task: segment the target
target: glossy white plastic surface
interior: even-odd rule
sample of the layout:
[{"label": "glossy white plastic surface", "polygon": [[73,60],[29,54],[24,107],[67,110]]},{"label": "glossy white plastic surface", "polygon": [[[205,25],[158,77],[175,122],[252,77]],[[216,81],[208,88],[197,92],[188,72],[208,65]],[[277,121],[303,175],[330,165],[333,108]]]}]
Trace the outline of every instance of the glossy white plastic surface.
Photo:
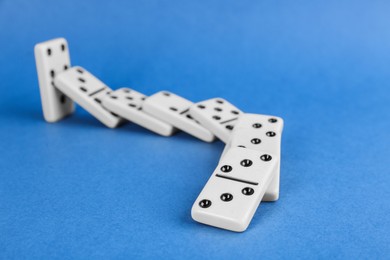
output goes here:
[{"label": "glossy white plastic surface", "polygon": [[86,110],[101,122],[107,126],[107,127],[114,128],[120,124],[123,119],[104,108],[101,103],[103,98],[109,95],[112,91],[110,88],[86,70],[79,66],[73,67],[62,73],[55,78],[55,85],[64,93],[74,101]]},{"label": "glossy white plastic surface", "polygon": [[122,88],[112,92],[102,100],[103,106],[107,109],[123,118],[135,123],[149,130],[161,135],[166,136],[170,136],[175,133],[177,129],[171,125],[148,114],[143,111],[142,108],[144,102],[148,97],[132,89],[128,88]]},{"label": "glossy white plastic surface", "polygon": [[272,179],[272,173],[277,166],[278,158],[272,154],[257,151],[243,148],[233,148],[228,151],[220,162],[193,205],[191,213],[193,220],[209,225],[237,232],[241,232],[246,230],[261,201],[264,194]]},{"label": "glossy white plastic surface", "polygon": [[42,106],[44,117],[47,122],[55,122],[73,113],[75,107],[73,101],[70,99],[54,86],[54,81],[55,77],[62,72],[70,68],[70,60],[67,40],[63,38],[59,38],[36,44],[34,49],[40,92]]},{"label": "glossy white plastic surface", "polygon": [[254,150],[271,153],[275,155],[279,158],[277,167],[275,169],[273,175],[273,179],[266,192],[263,198],[263,201],[275,201],[279,199],[280,181],[280,169],[281,147],[281,140],[284,122],[282,118],[274,116],[257,114],[242,114],[237,122],[233,131],[232,136],[228,144],[226,145],[221,158],[224,158],[224,154],[230,149],[234,147],[243,147]]},{"label": "glossy white plastic surface", "polygon": [[172,125],[177,128],[197,138],[206,142],[211,142],[215,140],[215,136],[208,130],[193,119],[188,112],[190,107],[193,103],[186,99],[167,91],[161,91],[147,98],[144,103],[142,109],[149,114]]},{"label": "glossy white plastic surface", "polygon": [[236,107],[227,101],[221,98],[214,98],[212,99],[206,100],[192,105],[190,109],[190,115],[202,125],[216,135],[219,139],[225,143],[227,143],[230,138],[233,129],[239,117],[242,112]]}]

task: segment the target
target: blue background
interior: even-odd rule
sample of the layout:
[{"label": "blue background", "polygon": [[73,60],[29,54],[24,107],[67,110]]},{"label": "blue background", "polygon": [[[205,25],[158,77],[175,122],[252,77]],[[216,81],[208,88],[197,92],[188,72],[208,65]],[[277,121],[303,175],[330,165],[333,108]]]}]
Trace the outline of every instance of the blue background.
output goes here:
[{"label": "blue background", "polygon": [[[302,1],[123,1],[38,1],[0,0],[0,138],[0,258],[126,258],[130,257],[211,258],[388,258],[390,254],[390,173],[389,169],[390,85],[390,1]],[[67,38],[70,46],[72,64],[85,67],[114,89],[128,86],[150,95],[165,88],[195,102],[214,97],[224,97],[246,112],[271,114],[283,117],[285,124],[282,147],[281,192],[280,200],[274,203],[262,203],[247,232],[235,233],[199,224],[191,219],[190,208],[215,167],[223,148],[222,142],[204,143],[182,132],[170,138],[160,137],[131,123],[114,130],[106,128],[80,108],[70,118],[51,125],[43,120],[33,52],[33,44],[60,36]]]}]

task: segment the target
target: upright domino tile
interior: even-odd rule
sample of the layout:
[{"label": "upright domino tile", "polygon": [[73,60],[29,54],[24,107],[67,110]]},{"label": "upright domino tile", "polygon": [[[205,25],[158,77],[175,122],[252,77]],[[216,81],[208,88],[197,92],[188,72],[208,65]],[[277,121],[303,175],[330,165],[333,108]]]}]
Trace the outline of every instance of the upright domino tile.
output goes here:
[{"label": "upright domino tile", "polygon": [[48,122],[55,122],[60,120],[66,116],[72,114],[74,110],[74,104],[71,100],[55,87],[54,82],[55,77],[62,72],[67,70],[71,66],[67,41],[63,38],[54,39],[35,45],[34,51],[40,91],[42,107],[45,120]]},{"label": "upright domino tile", "polygon": [[166,136],[170,136],[178,130],[171,125],[152,116],[151,116],[143,111],[142,108],[144,102],[148,97],[132,89],[126,88],[122,88],[112,92],[102,100],[102,103],[105,108],[109,110],[123,118],[135,123],[149,130],[161,135]]},{"label": "upright domino tile", "polygon": [[284,123],[282,118],[274,116],[255,114],[243,114],[236,124],[229,143],[225,147],[224,151],[221,157],[222,159],[227,151],[233,147],[242,147],[253,150],[271,153],[279,158],[277,166],[273,174],[274,177],[263,198],[263,201],[276,201],[279,197],[280,175],[281,140]]},{"label": "upright domino tile", "polygon": [[193,219],[201,223],[233,231],[240,232],[245,231],[250,223],[254,214],[260,203],[264,194],[272,179],[272,174],[277,164],[278,158],[272,154],[236,147],[229,150],[220,162],[193,205],[191,213]]},{"label": "upright domino tile", "polygon": [[230,137],[235,124],[242,113],[239,109],[227,101],[221,98],[215,98],[193,104],[190,108],[190,115],[202,125],[209,130],[214,134],[221,140],[226,143],[227,143]]},{"label": "upright domino tile", "polygon": [[147,98],[144,103],[142,107],[144,111],[155,117],[168,123],[179,129],[192,135],[203,141],[207,142],[211,142],[215,140],[215,136],[208,130],[195,121],[188,112],[190,107],[193,103],[186,99],[167,91],[161,91]]},{"label": "upright domino tile", "polygon": [[60,90],[104,124],[108,127],[115,128],[122,121],[120,117],[104,108],[101,103],[103,98],[109,95],[112,91],[110,88],[86,70],[79,66],[69,69],[55,77],[55,86]]}]

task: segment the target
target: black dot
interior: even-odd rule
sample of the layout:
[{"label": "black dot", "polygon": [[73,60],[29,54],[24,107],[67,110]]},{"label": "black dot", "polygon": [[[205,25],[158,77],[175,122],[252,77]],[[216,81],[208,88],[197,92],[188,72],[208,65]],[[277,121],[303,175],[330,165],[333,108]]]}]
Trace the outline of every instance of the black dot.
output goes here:
[{"label": "black dot", "polygon": [[210,207],[212,203],[211,202],[210,200],[204,199],[205,200],[201,200],[199,203],[199,206],[202,208],[206,208]]},{"label": "black dot", "polygon": [[98,103],[101,104],[101,100],[97,98],[93,99]]},{"label": "black dot", "polygon": [[131,91],[128,89],[123,89],[123,92],[128,93]]},{"label": "black dot", "polygon": [[81,74],[83,74],[84,73],[82,69],[78,68],[75,70]]},{"label": "black dot", "polygon": [[226,193],[222,194],[220,198],[221,198],[222,201],[227,202],[232,200],[233,199],[233,195],[229,193]]},{"label": "black dot", "polygon": [[60,101],[63,105],[66,101],[66,97],[63,93],[60,97]]},{"label": "black dot", "polygon": [[259,123],[255,123],[251,126],[254,128],[261,128],[262,126],[263,125]]},{"label": "black dot", "polygon": [[50,75],[53,79],[55,76],[55,71],[53,70],[50,71]]},{"label": "black dot", "polygon": [[65,47],[66,49],[65,44],[62,44],[61,46],[61,50],[64,51],[65,51]]},{"label": "black dot", "polygon": [[226,125],[226,127],[225,125],[226,129],[231,130],[233,130],[234,126],[230,125]]},{"label": "black dot", "polygon": [[87,92],[87,89],[85,87],[81,86],[80,89],[81,90],[84,92]]},{"label": "black dot", "polygon": [[112,112],[109,112],[115,117],[120,117],[118,115]]},{"label": "black dot", "polygon": [[136,107],[136,105],[132,103],[130,103],[129,106],[132,107]]},{"label": "black dot", "polygon": [[231,113],[237,115],[239,114],[239,112],[235,110],[232,110]]},{"label": "black dot", "polygon": [[252,144],[260,144],[261,142],[262,141],[258,138],[253,138],[251,141]]},{"label": "black dot", "polygon": [[203,105],[198,105],[197,107],[201,109],[205,109],[205,106]]},{"label": "black dot", "polygon": [[270,131],[265,134],[269,137],[273,137],[277,134],[274,132]]},{"label": "black dot", "polygon": [[52,51],[51,50],[49,47],[47,50],[47,55],[50,56],[51,56]]},{"label": "black dot", "polygon": [[267,154],[263,154],[265,155],[260,156],[260,159],[264,161],[271,161],[272,160],[272,156]]},{"label": "black dot", "polygon": [[79,81],[83,83],[87,82],[84,80],[86,79],[81,78],[78,78]]},{"label": "black dot", "polygon": [[216,120],[220,120],[222,118],[218,116],[213,116],[212,118]]},{"label": "black dot", "polygon": [[131,100],[133,100],[133,97],[129,96],[127,96],[126,99]]},{"label": "black dot", "polygon": [[168,96],[170,96],[170,93],[166,92],[163,92],[163,95]]},{"label": "black dot", "polygon": [[64,70],[66,70],[70,67],[68,65],[64,65]]},{"label": "black dot", "polygon": [[248,159],[245,159],[240,162],[241,166],[245,167],[249,167],[253,164],[252,161]]},{"label": "black dot", "polygon": [[243,145],[238,145],[237,147],[243,148],[247,148]]},{"label": "black dot", "polygon": [[141,100],[145,100],[146,98],[147,97],[142,97]]},{"label": "black dot", "polygon": [[111,96],[112,99],[117,99],[119,97],[115,96]]},{"label": "black dot", "polygon": [[191,115],[187,114],[186,117],[189,119],[193,119]]},{"label": "black dot", "polygon": [[275,118],[270,118],[268,121],[271,123],[276,123],[278,120]]},{"label": "black dot", "polygon": [[169,109],[173,111],[178,111],[178,109],[174,107],[170,107]]},{"label": "black dot", "polygon": [[213,109],[216,111],[219,112],[223,111],[222,110],[222,109],[218,107],[217,107]]},{"label": "black dot", "polygon": [[216,100],[217,103],[221,104],[225,103],[221,100]]},{"label": "black dot", "polygon": [[227,165],[223,165],[220,169],[221,171],[226,173],[227,172],[231,172],[233,168],[231,167],[233,166]]},{"label": "black dot", "polygon": [[254,193],[254,189],[249,187],[245,187],[247,188],[242,189],[242,193],[247,196],[253,195]]}]

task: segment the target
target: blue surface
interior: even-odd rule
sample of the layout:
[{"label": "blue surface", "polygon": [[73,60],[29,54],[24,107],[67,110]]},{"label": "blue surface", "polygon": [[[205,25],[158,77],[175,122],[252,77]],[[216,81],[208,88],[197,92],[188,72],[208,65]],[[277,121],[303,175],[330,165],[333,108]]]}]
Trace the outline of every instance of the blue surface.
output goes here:
[{"label": "blue surface", "polygon": [[[197,3],[184,1],[105,1],[99,4],[92,1],[32,1],[0,0],[0,87],[0,258],[127,258],[131,257],[208,258],[350,258],[388,259],[390,252],[390,173],[389,169],[390,87],[390,1],[202,1]],[[282,116],[285,122],[282,150],[281,198],[277,203],[262,203],[246,233],[235,233],[206,226],[192,221],[190,214],[191,206],[216,165],[223,148],[221,141],[209,145],[182,133],[170,138],[159,137],[131,123],[114,130],[106,128],[80,108],[73,116],[55,124],[45,123],[42,116],[33,52],[33,44],[63,35],[69,41],[72,63],[85,67],[113,88],[129,86],[149,95],[163,89],[170,90],[195,102],[220,95],[245,111]]]}]

